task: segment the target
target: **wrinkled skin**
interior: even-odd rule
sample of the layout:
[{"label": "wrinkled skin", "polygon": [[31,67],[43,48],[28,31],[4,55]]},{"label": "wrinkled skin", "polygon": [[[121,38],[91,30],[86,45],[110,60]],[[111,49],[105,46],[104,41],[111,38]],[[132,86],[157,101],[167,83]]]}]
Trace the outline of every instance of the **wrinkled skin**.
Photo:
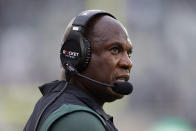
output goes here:
[{"label": "wrinkled skin", "polygon": [[[90,33],[93,39],[91,42],[92,53],[91,60],[86,70],[82,72],[82,74],[91,78],[107,84],[112,84],[119,81],[128,81],[129,79],[130,71],[133,65],[131,60],[130,57],[132,50],[132,45],[127,33],[126,29],[116,20],[109,16],[100,16],[94,23],[94,24],[93,28]],[[90,96],[99,104],[102,106],[105,102],[110,102],[123,97],[123,96],[124,95],[113,92],[112,89],[105,87],[99,85],[78,77],[76,76],[72,78],[72,83],[76,85],[84,91]]]}]

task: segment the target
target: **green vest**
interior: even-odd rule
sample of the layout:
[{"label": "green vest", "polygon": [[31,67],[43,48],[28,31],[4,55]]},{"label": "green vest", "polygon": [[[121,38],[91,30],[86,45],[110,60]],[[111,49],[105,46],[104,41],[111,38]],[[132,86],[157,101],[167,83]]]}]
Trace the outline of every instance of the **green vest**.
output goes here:
[{"label": "green vest", "polygon": [[[97,123],[96,125],[97,130],[101,131],[105,131],[105,128],[104,128],[106,124],[102,117],[96,113],[96,112],[91,109],[87,107],[77,105],[69,104],[65,104],[63,105],[51,114],[48,117],[44,122],[40,129],[40,131],[50,131],[48,130],[56,124],[56,125],[58,124],[58,120],[64,117],[65,118],[69,116],[69,115],[78,114],[73,117],[80,119],[81,119],[81,122],[66,124],[67,122],[64,124],[67,126],[64,126],[63,129],[58,129],[58,126],[57,128],[58,130],[62,130],[63,131],[67,129],[71,129],[68,127],[72,126],[72,127],[77,124],[77,127],[79,124],[79,128],[81,126],[81,127],[86,124],[88,125],[88,123],[85,123],[85,119],[83,122],[80,114],[82,113],[86,113],[88,114],[84,116],[90,116],[93,121]],[[68,119],[68,120],[65,121],[73,121]],[[62,127],[61,125],[60,128],[62,128]],[[81,123],[82,125],[80,125]],[[87,128],[86,126],[85,128]],[[54,131],[56,131],[55,129]]]}]

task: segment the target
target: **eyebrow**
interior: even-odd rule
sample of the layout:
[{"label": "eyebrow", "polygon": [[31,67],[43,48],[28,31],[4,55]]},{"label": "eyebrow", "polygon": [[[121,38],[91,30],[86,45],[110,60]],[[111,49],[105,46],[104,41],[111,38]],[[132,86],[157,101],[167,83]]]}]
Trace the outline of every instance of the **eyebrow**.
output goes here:
[{"label": "eyebrow", "polygon": [[123,49],[122,43],[121,45],[119,42],[115,42],[110,45],[112,46],[117,46]]},{"label": "eyebrow", "polygon": [[[112,46],[117,46],[121,48],[123,50],[124,50],[123,46],[121,46],[123,45],[118,42],[115,42],[110,45]],[[133,51],[133,48],[130,44],[128,51],[126,52],[129,52],[131,55]]]}]

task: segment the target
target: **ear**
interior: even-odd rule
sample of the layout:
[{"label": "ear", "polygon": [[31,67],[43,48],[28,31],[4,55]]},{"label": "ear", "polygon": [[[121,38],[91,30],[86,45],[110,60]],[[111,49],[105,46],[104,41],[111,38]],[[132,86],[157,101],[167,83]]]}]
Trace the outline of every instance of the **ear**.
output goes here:
[{"label": "ear", "polygon": [[61,76],[60,80],[66,80],[65,71],[65,70],[61,65]]}]

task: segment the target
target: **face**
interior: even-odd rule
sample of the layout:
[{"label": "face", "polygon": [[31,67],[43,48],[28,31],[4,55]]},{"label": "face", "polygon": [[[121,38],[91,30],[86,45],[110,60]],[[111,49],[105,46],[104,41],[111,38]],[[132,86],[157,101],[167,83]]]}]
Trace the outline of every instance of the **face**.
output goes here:
[{"label": "face", "polygon": [[[128,81],[130,76],[130,72],[132,65],[131,59],[132,47],[131,41],[129,40],[128,35],[124,27],[116,20],[108,16],[102,16],[102,17],[98,19],[91,33],[93,37],[93,40],[91,44],[92,50],[92,57],[87,69],[83,72],[83,74],[89,77],[104,83],[110,84],[114,84],[116,82]],[[93,85],[87,87],[93,95],[97,97],[97,99],[101,100],[104,102],[109,102],[123,97],[123,95],[115,93],[109,88],[103,87],[96,84],[90,83]]]}]

